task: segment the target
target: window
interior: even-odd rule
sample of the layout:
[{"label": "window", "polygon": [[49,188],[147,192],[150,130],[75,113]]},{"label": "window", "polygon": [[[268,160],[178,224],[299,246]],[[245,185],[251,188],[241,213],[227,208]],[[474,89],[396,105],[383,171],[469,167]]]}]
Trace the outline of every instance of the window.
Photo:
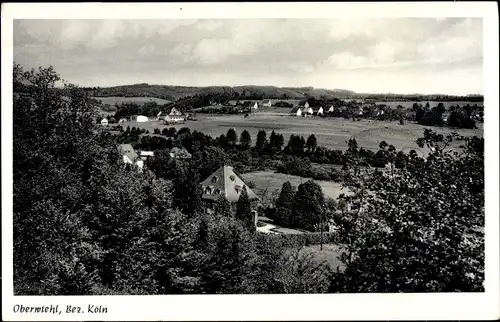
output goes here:
[{"label": "window", "polygon": [[232,182],[236,181],[235,180],[235,177],[236,176],[232,175],[229,177]]},{"label": "window", "polygon": [[214,178],[213,176],[211,181],[214,183],[216,183],[218,179],[215,175]]},{"label": "window", "polygon": [[221,194],[221,190],[219,189],[215,189],[214,194]]},{"label": "window", "polygon": [[206,195],[207,194],[211,194],[212,193],[212,189],[209,187],[208,186],[205,190]]}]

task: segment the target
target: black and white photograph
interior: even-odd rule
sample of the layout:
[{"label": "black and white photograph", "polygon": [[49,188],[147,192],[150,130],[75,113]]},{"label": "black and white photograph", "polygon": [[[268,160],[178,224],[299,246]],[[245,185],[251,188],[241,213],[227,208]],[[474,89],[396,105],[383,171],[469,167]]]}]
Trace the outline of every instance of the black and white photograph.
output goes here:
[{"label": "black and white photograph", "polygon": [[[313,305],[326,305],[347,294],[363,309],[363,296],[449,294],[480,296],[489,313],[498,314],[498,245],[488,246],[498,242],[498,17],[493,15],[496,39],[486,38],[486,10],[498,10],[495,4],[478,6],[479,13],[466,9],[427,15],[327,15],[311,4],[302,16],[291,8],[266,16],[267,10],[285,8],[286,4],[228,4],[226,15],[223,4],[191,4],[142,9],[123,5],[123,16],[111,12],[121,4],[93,4],[109,11],[109,18],[67,5],[54,17],[34,12],[27,18],[11,17],[10,35],[2,37],[2,119],[2,232],[3,274],[3,293],[9,297],[8,318],[15,320],[110,320],[134,318],[122,314],[141,299],[153,298],[160,307],[174,298],[179,310],[197,310],[189,295],[206,297],[234,311],[206,316],[243,320],[266,316],[236,310],[266,311],[298,304],[287,296],[326,296]],[[305,318],[304,312],[281,319]],[[160,315],[147,315],[156,320],[169,319]],[[484,51],[490,41],[496,51]],[[4,125],[9,133],[9,141],[4,141]],[[487,271],[487,259],[497,272]],[[8,115],[4,103],[12,98]],[[117,303],[107,305],[102,296]],[[8,36],[11,47],[3,46]]]}]

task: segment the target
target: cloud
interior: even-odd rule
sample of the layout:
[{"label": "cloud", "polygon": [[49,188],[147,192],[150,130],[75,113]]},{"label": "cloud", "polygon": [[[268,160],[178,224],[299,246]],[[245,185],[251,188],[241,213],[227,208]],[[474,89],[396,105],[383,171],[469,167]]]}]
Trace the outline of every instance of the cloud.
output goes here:
[{"label": "cloud", "polygon": [[123,83],[134,82],[135,75],[165,83],[182,83],[186,85],[214,79],[227,84],[242,82],[249,84],[269,80],[282,84],[299,84],[322,87],[343,87],[342,84],[331,84],[332,75],[344,75],[343,80],[353,79],[353,74],[360,78],[355,84],[374,81],[371,71],[383,72],[396,82],[401,79],[401,75],[411,70],[416,74],[430,66],[441,73],[434,75],[446,82],[453,75],[461,75],[460,70],[475,70],[474,75],[481,76],[482,50],[482,19],[450,18],[433,19],[425,18],[347,19],[223,19],[189,20],[185,19],[153,20],[17,20],[14,26],[14,50],[15,60],[30,67],[41,65],[54,65],[64,78],[76,82],[102,82],[121,79]]}]

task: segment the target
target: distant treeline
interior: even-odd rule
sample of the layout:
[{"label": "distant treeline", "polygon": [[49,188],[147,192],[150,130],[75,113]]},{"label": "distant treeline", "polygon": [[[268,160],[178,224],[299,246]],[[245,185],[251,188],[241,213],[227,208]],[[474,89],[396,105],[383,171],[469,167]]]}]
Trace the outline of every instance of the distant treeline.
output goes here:
[{"label": "distant treeline", "polygon": [[173,101],[189,97],[202,96],[220,96],[228,99],[248,99],[252,100],[271,99],[302,99],[310,97],[318,98],[322,96],[327,96],[346,99],[367,99],[391,101],[413,101],[417,102],[424,101],[458,101],[481,102],[484,100],[483,95],[472,95],[460,96],[436,94],[429,95],[411,94],[377,94],[357,93],[352,91],[341,89],[333,89],[333,90],[310,87],[285,87],[263,86],[237,86],[233,87],[225,86],[195,87],[182,86],[152,85],[144,83],[140,84],[109,87],[90,87],[82,88],[92,96],[107,97],[111,96],[132,97],[146,96],[147,97],[155,97]]}]

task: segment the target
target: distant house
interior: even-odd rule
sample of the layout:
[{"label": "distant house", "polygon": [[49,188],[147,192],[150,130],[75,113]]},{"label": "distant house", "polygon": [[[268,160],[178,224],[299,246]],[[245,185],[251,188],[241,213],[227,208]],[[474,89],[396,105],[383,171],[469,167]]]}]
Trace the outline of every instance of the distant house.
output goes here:
[{"label": "distant house", "polygon": [[202,198],[208,201],[216,201],[221,195],[231,202],[237,202],[244,188],[246,188],[248,196],[251,201],[258,201],[259,197],[249,188],[231,166],[222,166],[201,183],[202,189]]},{"label": "distant house", "polygon": [[296,116],[300,116],[298,117],[302,116],[302,111],[299,107],[296,112]]},{"label": "distant house", "polygon": [[142,115],[138,115],[136,119],[137,122],[147,122],[149,121],[147,117]]},{"label": "distant house", "polygon": [[140,151],[139,155],[142,160],[147,160],[147,158],[152,157],[154,157],[154,152],[152,151]]},{"label": "distant house", "polygon": [[257,102],[256,101],[253,107],[254,110],[257,110],[258,108],[259,107]]},{"label": "distant house", "polygon": [[310,107],[308,102],[306,102],[304,106],[304,109],[308,109]]},{"label": "distant house", "polygon": [[142,172],[144,165],[144,160],[141,159],[137,153],[136,153],[131,144],[122,144],[118,146],[118,151],[122,157],[123,163],[126,165],[134,165],[138,167],[138,172]]},{"label": "distant house", "polygon": [[304,116],[313,115],[314,112],[312,108],[306,103],[307,107],[305,105],[303,110],[302,112],[303,117]]},{"label": "distant house", "polygon": [[156,120],[160,120],[160,117],[162,114],[161,110],[157,115],[157,116]]},{"label": "distant house", "polygon": [[264,107],[271,107],[272,105],[272,104],[271,100],[269,100],[261,105]]},{"label": "distant house", "polygon": [[331,106],[330,107],[327,112],[329,113],[333,113],[334,111],[334,106],[333,105]]},{"label": "distant house", "polygon": [[101,121],[101,125],[103,126],[107,126],[109,124],[107,119],[105,118],[104,117]]},{"label": "distant house", "polygon": [[171,158],[183,160],[191,159],[192,155],[184,148],[181,148],[175,147],[171,149],[169,153]]},{"label": "distant house", "polygon": [[170,114],[165,116],[164,121],[165,124],[171,124],[184,123],[186,119],[184,115],[170,115]]},{"label": "distant house", "polygon": [[180,110],[175,107],[172,107],[169,113],[168,114],[168,115],[173,116],[182,116],[183,114]]},{"label": "distant house", "polygon": [[323,107],[321,107],[317,110],[316,114],[319,116],[323,115],[324,113]]},{"label": "distant house", "polygon": [[122,123],[127,122],[127,119],[126,118],[122,118],[120,119],[119,119],[118,123]]}]

